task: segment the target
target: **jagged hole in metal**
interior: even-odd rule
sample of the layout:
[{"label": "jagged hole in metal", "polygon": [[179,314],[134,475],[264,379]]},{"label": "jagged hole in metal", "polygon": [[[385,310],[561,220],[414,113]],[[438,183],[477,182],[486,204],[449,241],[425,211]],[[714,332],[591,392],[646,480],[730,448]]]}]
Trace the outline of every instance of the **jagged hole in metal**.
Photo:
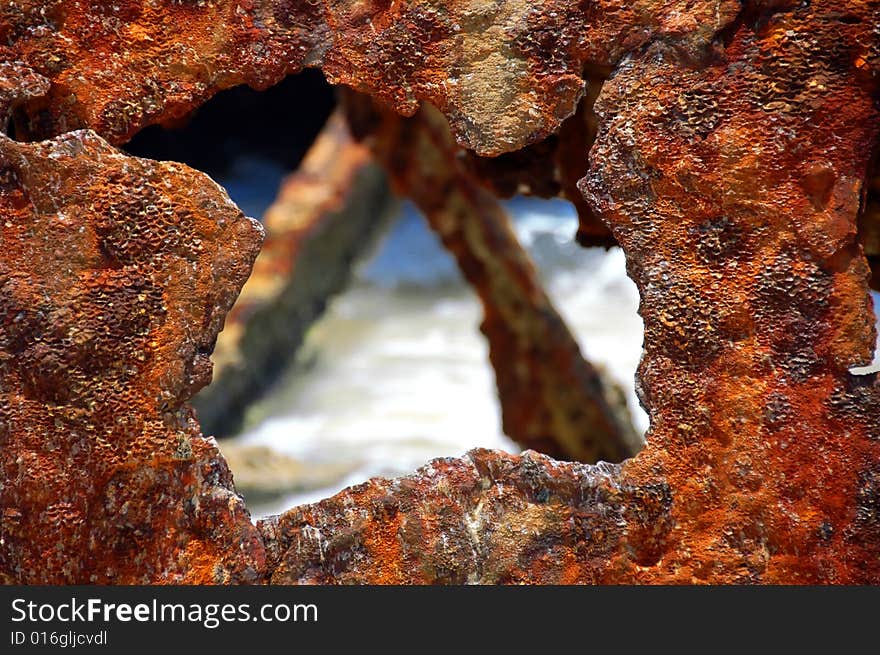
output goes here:
[{"label": "jagged hole in metal", "polygon": [[336,103],[334,89],[317,69],[307,69],[297,74],[289,75],[277,84],[261,92],[242,85],[220,92],[196,108],[186,117],[167,126],[151,125],[137,132],[122,148],[127,154],[157,160],[177,161],[207,174],[222,184],[225,180],[240,177],[243,184],[253,183],[252,177],[260,172],[254,170],[254,161],[264,168],[273,167],[284,174],[295,170],[331,114]]}]

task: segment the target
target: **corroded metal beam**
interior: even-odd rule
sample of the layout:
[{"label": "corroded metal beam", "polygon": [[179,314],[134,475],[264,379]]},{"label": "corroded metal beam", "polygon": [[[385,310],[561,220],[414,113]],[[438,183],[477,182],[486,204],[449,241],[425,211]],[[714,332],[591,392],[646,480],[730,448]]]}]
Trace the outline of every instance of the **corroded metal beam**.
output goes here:
[{"label": "corroded metal beam", "polygon": [[249,278],[228,317],[212,357],[215,366],[213,382],[193,400],[204,432],[220,437],[236,433],[244,412],[274,381],[295,356],[309,327],[322,315],[330,298],[345,289],[355,260],[366,251],[397,205],[381,168],[373,161],[367,148],[353,140],[341,114],[333,114],[298,168],[284,180],[277,198],[264,215],[266,239]]},{"label": "corroded metal beam", "polygon": [[488,341],[490,362],[494,368],[505,434],[521,445],[564,460],[618,462],[637,453],[644,443],[634,429],[624,401],[614,401],[613,391],[581,353],[577,343],[545,292],[534,264],[515,236],[508,215],[495,197],[473,179],[442,115],[427,106],[409,120],[374,105],[369,99],[348,95],[348,113],[357,133],[362,133],[401,194],[410,198],[422,211],[432,229],[455,258],[462,273],[482,302],[484,314],[481,329]]}]

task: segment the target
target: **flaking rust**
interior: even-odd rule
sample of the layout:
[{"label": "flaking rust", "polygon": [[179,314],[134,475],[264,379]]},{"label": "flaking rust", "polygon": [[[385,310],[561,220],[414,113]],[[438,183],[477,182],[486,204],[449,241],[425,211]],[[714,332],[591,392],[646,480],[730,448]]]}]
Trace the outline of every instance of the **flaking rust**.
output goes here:
[{"label": "flaking rust", "polygon": [[42,138],[80,127],[91,127],[112,142],[124,141],[145,125],[179,118],[219,90],[243,83],[262,89],[307,66],[320,67],[331,82],[348,85],[382,100],[411,116],[423,100],[436,105],[448,116],[454,133],[462,144],[488,155],[514,150],[549,135],[574,111],[583,92],[582,69],[586,62],[611,64],[653,38],[675,38],[684,51],[698,52],[735,17],[740,7],[739,0],[645,0],[637,3],[504,0],[500,2],[417,0],[386,1],[214,0],[210,2],[121,0],[113,1],[20,0],[0,7],[0,61],[19,61],[52,84],[46,95],[23,104],[17,126],[24,133]]},{"label": "flaking rust", "polygon": [[264,573],[263,545],[240,498],[234,494],[230,472],[212,440],[204,438],[185,401],[211,379],[210,353],[226,313],[246,278],[261,241],[261,228],[243,215],[212,180],[182,165],[129,158],[89,131],[77,131],[42,143],[22,144],[0,135],[0,392],[0,578],[9,583],[223,583],[260,581]]},{"label": "flaking rust", "polygon": [[246,82],[260,88],[308,64],[411,115],[421,100],[434,103],[448,118],[457,140],[485,155],[511,151],[546,138],[576,108],[585,65],[609,68],[594,108],[599,123],[580,188],[588,205],[626,252],[630,273],[640,287],[646,338],[638,389],[653,421],[646,450],[620,465],[562,463],[531,453],[516,456],[487,451],[433,463],[399,480],[376,480],[251,526],[220,457],[181,404],[207,377],[207,354],[256,248],[257,233],[210,183],[179,167],[124,158],[89,133],[76,132],[31,146],[0,139],[2,212],[0,409],[3,477],[1,571],[5,581],[265,581],[280,583],[639,582],[880,583],[880,383],[849,371],[870,361],[875,337],[868,285],[873,217],[863,200],[870,156],[876,150],[880,7],[874,0],[540,3],[218,2],[20,2],[0,7],[0,111],[14,116],[18,135],[40,138],[88,125],[117,143],[147,123],[173,119],[225,86]]},{"label": "flaking rust", "polygon": [[645,451],[618,468],[565,465],[531,454],[513,457],[479,451],[461,460],[440,460],[405,479],[367,483],[330,499],[263,522],[273,582],[332,582],[877,583],[880,579],[880,390],[876,375],[853,376],[848,368],[869,362],[875,336],[867,284],[868,268],[855,234],[859,200],[878,126],[874,75],[864,68],[877,65],[877,3],[816,2],[783,11],[747,13],[710,58],[696,65],[674,48],[657,43],[617,68],[596,102],[601,125],[581,190],[627,253],[630,271],[640,288],[647,340],[640,370],[641,394],[653,420]]}]

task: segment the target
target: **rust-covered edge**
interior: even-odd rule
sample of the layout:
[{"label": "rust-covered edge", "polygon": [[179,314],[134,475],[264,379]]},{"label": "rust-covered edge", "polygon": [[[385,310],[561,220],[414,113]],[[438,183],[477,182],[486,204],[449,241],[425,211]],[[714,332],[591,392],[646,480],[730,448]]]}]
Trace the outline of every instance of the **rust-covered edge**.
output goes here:
[{"label": "rust-covered edge", "polygon": [[128,158],[90,131],[76,131],[45,142],[24,144],[0,135],[0,523],[0,576],[6,582],[34,584],[111,583],[258,583],[265,574],[264,548],[241,498],[234,493],[231,475],[213,440],[203,436],[186,400],[211,379],[210,354],[226,313],[248,275],[262,238],[262,228],[236,208],[220,188],[204,175],[179,164]]}]

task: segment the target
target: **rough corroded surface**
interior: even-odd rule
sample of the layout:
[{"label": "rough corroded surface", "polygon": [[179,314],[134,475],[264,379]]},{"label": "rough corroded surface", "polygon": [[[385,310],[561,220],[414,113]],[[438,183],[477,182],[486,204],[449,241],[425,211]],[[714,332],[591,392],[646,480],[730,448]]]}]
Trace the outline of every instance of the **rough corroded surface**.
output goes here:
[{"label": "rough corroded surface", "polygon": [[243,410],[265,390],[295,355],[309,326],[321,316],[330,297],[346,287],[354,260],[372,245],[376,233],[396,206],[382,171],[373,161],[367,148],[353,140],[342,116],[333,115],[297,170],[284,181],[278,197],[264,217],[267,235],[252,273],[229,315],[214,352],[214,381],[193,401],[204,431],[219,436],[231,434],[239,427]]},{"label": "rough corroded surface", "polygon": [[225,314],[247,276],[261,239],[260,227],[244,217],[212,180],[184,166],[125,157],[91,132],[78,131],[44,143],[20,144],[0,135],[0,523],[0,578],[8,582],[36,583],[256,582],[263,576],[264,558],[261,542],[239,497],[233,492],[231,476],[213,441],[203,437],[184,401],[211,379],[210,353]]},{"label": "rough corroded surface", "polygon": [[561,197],[575,205],[579,218],[578,242],[585,246],[610,246],[615,244],[608,227],[596,215],[579,190],[577,184],[588,171],[588,160],[585,155],[590,149],[595,139],[598,123],[594,110],[594,104],[604,81],[601,71],[593,70],[587,77],[586,92],[575,113],[562,123],[557,133],[540,142],[517,151],[494,157],[479,157],[465,150],[460,154],[471,172],[498,197],[510,198],[518,194],[546,198]]},{"label": "rough corroded surface", "polygon": [[630,273],[640,287],[646,351],[640,369],[641,395],[651,410],[651,456],[633,461],[627,474],[661,470],[674,490],[675,541],[683,545],[664,557],[650,579],[667,576],[774,582],[878,581],[880,574],[880,536],[876,524],[880,423],[877,376],[854,377],[847,369],[870,362],[875,338],[865,259],[856,241],[856,220],[867,161],[880,126],[873,97],[878,57],[879,4],[828,0],[760,16],[747,16],[716,59],[701,71],[682,64],[673,52],[657,46],[622,67],[606,85],[596,107],[602,122],[583,189],[627,253]]},{"label": "rough corroded surface", "polygon": [[735,17],[740,7],[739,0],[661,0],[573,2],[566,0],[476,2],[472,0],[367,0],[363,2],[280,0],[209,0],[197,2],[174,0],[91,0],[73,3],[66,0],[21,0],[0,6],[1,61],[19,61],[52,82],[48,95],[25,106],[21,129],[42,137],[81,127],[91,127],[114,142],[123,141],[146,124],[177,118],[218,90],[243,83],[262,89],[305,66],[320,66],[331,82],[345,84],[380,98],[410,116],[424,100],[445,112],[459,141],[483,154],[499,154],[548,136],[575,108],[582,93],[581,73],[585,63],[610,64],[654,37],[676,42],[683,51],[696,54]]},{"label": "rough corroded surface", "polygon": [[10,61],[0,58],[0,131],[6,132],[14,111],[20,106],[25,104],[28,100],[44,96],[51,88],[48,80],[20,62],[15,60]]},{"label": "rough corroded surface", "polygon": [[669,503],[668,490],[624,488],[617,482],[617,465],[594,466],[559,462],[530,451],[518,456],[477,449],[461,459],[436,460],[410,476],[394,480],[374,479],[327,500],[258,523],[266,541],[271,583],[349,584],[598,583],[614,580],[600,569],[612,558],[627,559],[626,548],[642,549],[642,534],[632,528],[637,522],[645,532],[664,527],[651,525]]},{"label": "rough corroded surface", "polygon": [[[253,249],[253,230],[216,193],[178,167],[125,160],[94,138],[80,134],[32,147],[1,140],[3,221],[0,392],[4,580],[255,580],[263,574],[274,582],[670,582],[877,583],[880,579],[880,390],[876,374],[855,377],[848,369],[870,361],[875,336],[867,283],[870,272],[855,231],[869,155],[876,152],[880,6],[875,0],[751,0],[733,25],[740,2],[526,3],[500,2],[480,16],[481,3],[250,3],[198,2],[3,3],[0,20],[5,62],[21,62],[53,83],[44,100],[38,76],[24,93],[0,79],[0,110],[21,112],[23,132],[57,131],[88,122],[120,139],[145,122],[168,119],[218,88],[241,81],[265,84],[301,64],[323,65],[333,78],[373,92],[409,112],[417,99],[434,100],[451,118],[459,139],[493,153],[542,138],[575,105],[582,63],[610,63],[615,68],[595,104],[600,126],[581,190],[628,255],[630,272],[640,286],[647,337],[639,390],[653,420],[647,449],[618,467],[560,464],[531,453],[518,457],[483,451],[434,464],[405,479],[369,483],[261,523],[257,534],[229,487],[227,471],[179,403],[205,379],[205,356]],[[447,186],[454,206],[471,209],[480,191],[468,180]],[[120,219],[140,214],[164,217],[181,202],[192,211],[170,214],[193,229]],[[423,183],[450,175],[442,146]],[[861,239],[871,253],[871,214],[864,212]],[[473,243],[496,244],[504,235],[490,230]],[[102,160],[81,175],[72,162]],[[457,24],[462,36],[448,39],[444,30]],[[161,190],[170,175],[175,201]],[[711,50],[705,43],[726,26]]]},{"label": "rough corroded surface", "polygon": [[818,1],[746,15],[711,59],[697,66],[668,45],[657,44],[623,64],[607,82],[596,105],[601,122],[583,189],[593,209],[608,223],[629,257],[630,272],[640,286],[647,337],[639,390],[653,418],[647,449],[617,469],[560,465],[531,455],[518,458],[483,452],[466,459],[438,462],[407,479],[374,482],[262,523],[274,582],[398,582],[487,581],[860,583],[880,581],[880,387],[876,375],[852,376],[848,368],[870,361],[875,335],[867,286],[868,268],[855,234],[861,189],[879,123],[874,100],[880,9],[876,3]]},{"label": "rough corroded surface", "polygon": [[634,432],[624,401],[610,402],[612,392],[581,353],[575,340],[544,291],[534,265],[516,238],[507,215],[496,199],[469,177],[443,115],[426,107],[410,120],[374,107],[370,101],[349,95],[349,112],[358,130],[369,134],[368,140],[380,161],[384,164],[397,188],[420,208],[446,248],[454,255],[460,269],[481,300],[485,314],[480,328],[488,339],[490,360],[495,371],[504,432],[521,445],[562,459],[589,462],[602,460],[616,462],[635,454],[642,447],[641,437]]}]

